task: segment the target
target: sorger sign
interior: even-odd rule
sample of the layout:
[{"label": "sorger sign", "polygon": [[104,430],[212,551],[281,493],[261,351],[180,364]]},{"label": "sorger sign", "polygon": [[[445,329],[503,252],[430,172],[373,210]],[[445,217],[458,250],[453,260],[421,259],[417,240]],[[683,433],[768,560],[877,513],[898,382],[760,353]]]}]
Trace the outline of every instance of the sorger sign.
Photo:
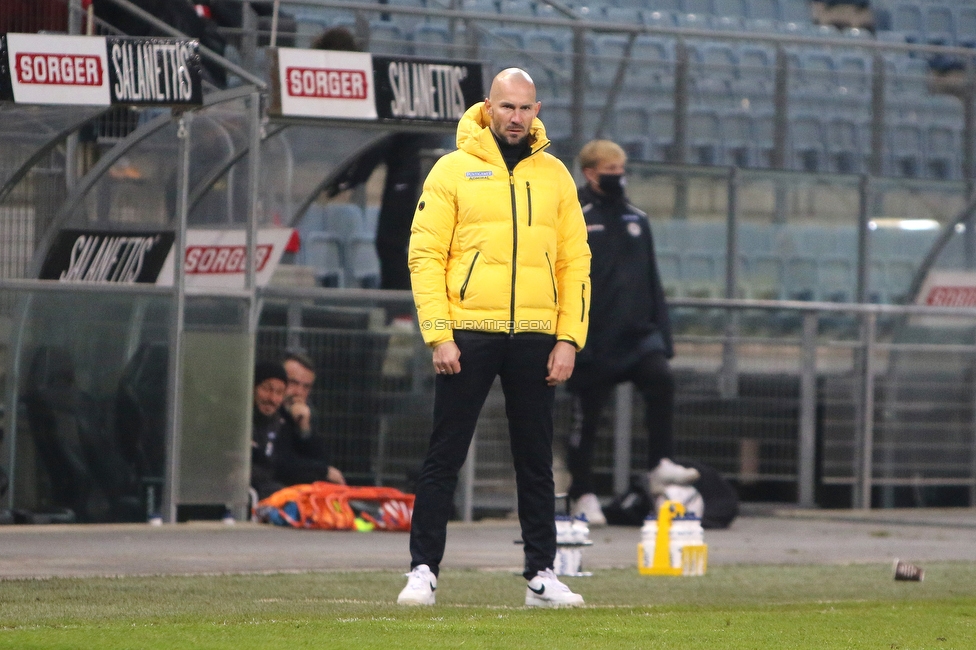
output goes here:
[{"label": "sorger sign", "polygon": [[108,105],[110,101],[107,70],[105,39],[77,36],[22,34],[7,34],[6,41],[11,69],[10,80],[14,100],[19,103],[91,105]]},{"label": "sorger sign", "polygon": [[284,115],[333,118],[377,119],[371,55],[366,53],[278,48],[269,54],[278,61],[272,61],[274,92],[274,104],[269,110]]},{"label": "sorger sign", "polygon": [[[246,251],[246,233],[242,230],[214,230],[190,229],[187,233],[184,261],[185,265],[186,283],[187,287],[243,288],[247,262]],[[258,230],[255,265],[256,281],[259,286],[267,285],[276,268],[293,231],[289,228],[271,228]],[[172,286],[174,274],[174,259],[171,251],[160,272],[157,284]]]}]

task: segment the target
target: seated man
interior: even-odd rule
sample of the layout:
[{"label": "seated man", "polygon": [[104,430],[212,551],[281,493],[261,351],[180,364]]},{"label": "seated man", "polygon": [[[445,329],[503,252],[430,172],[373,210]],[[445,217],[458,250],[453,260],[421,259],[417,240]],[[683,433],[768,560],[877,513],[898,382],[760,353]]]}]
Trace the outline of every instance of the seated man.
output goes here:
[{"label": "seated man", "polygon": [[343,474],[323,460],[304,456],[297,451],[296,445],[299,435],[295,421],[282,407],[285,397],[288,377],[283,366],[277,363],[263,361],[256,364],[255,370],[253,399],[251,487],[257,492],[259,499],[263,499],[286,486],[317,481],[344,483]]}]

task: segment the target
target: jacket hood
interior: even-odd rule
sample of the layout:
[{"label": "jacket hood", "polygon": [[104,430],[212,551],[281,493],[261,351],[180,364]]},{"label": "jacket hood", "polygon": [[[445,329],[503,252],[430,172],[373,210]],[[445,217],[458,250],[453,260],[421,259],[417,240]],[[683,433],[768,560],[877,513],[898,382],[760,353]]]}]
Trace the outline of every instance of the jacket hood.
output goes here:
[{"label": "jacket hood", "polygon": [[[494,137],[489,127],[490,120],[483,101],[469,107],[459,121],[456,138],[457,148],[485,160],[504,166],[504,162]],[[541,120],[537,116],[533,121],[529,129],[530,155],[547,147],[550,143],[546,135],[545,128]]]}]

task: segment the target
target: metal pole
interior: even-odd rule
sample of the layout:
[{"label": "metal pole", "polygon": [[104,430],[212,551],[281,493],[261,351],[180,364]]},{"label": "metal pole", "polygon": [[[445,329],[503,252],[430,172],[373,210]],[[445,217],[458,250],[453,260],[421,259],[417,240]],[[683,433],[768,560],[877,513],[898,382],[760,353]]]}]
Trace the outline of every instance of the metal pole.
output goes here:
[{"label": "metal pole", "polygon": [[798,470],[798,506],[806,508],[815,507],[816,409],[817,392],[816,383],[816,340],[818,324],[818,314],[814,312],[804,312],[803,323],[799,396],[800,402],[799,419]]},{"label": "metal pole", "polygon": [[473,522],[473,514],[474,486],[476,471],[476,450],[478,434],[476,429],[470,444],[465,462],[461,474],[461,480],[463,484],[462,491],[462,517],[464,522]]},{"label": "metal pole", "polygon": [[179,497],[182,425],[183,371],[182,354],[186,295],[185,276],[185,257],[189,187],[189,178],[191,147],[190,136],[193,112],[186,112],[179,119],[178,130],[180,166],[177,181],[177,212],[173,254],[174,264],[174,306],[170,323],[168,377],[168,402],[165,481],[162,499],[162,515],[165,522],[176,523]]},{"label": "metal pole", "polygon": [[[725,298],[733,300],[736,296],[738,277],[738,190],[740,171],[734,167],[730,171],[728,182],[728,194],[726,248],[726,275]],[[732,399],[738,395],[738,371],[736,342],[739,332],[739,313],[737,309],[727,313],[724,336],[722,358],[722,367],[720,379],[720,394],[723,399]]]},{"label": "metal pole", "polygon": [[257,91],[250,94],[249,102],[250,138],[248,157],[248,195],[249,199],[246,238],[247,254],[245,272],[245,290],[250,292],[250,302],[251,316],[249,324],[249,333],[252,339],[256,330],[257,318],[256,308],[257,304],[255,291],[256,287],[256,256],[259,212],[258,207],[259,197],[259,183],[261,148],[261,95]]},{"label": "metal pole", "polygon": [[868,175],[862,175],[859,186],[858,238],[857,243],[857,268],[856,291],[855,299],[857,303],[867,303],[870,278],[870,263],[869,228],[871,216],[871,203],[873,199],[872,177]]},{"label": "metal pole", "polygon": [[873,59],[872,70],[872,89],[871,146],[868,170],[872,176],[881,176],[883,172],[883,161],[886,105],[885,99],[886,91],[886,75],[884,59],[882,53],[876,53]]},{"label": "metal pole", "polygon": [[585,33],[582,28],[575,28],[573,32],[573,68],[571,118],[571,156],[575,157],[583,146],[584,130],[584,118],[586,86],[586,60]]},{"label": "metal pole", "polygon": [[615,494],[624,494],[629,487],[631,470],[631,453],[633,410],[633,386],[629,383],[617,384],[615,391],[614,447],[613,458],[613,488]]},{"label": "metal pole", "polygon": [[860,461],[861,461],[859,484],[859,502],[856,506],[867,511],[871,508],[872,476],[873,470],[874,410],[874,359],[877,313],[871,312],[864,315],[865,332],[864,357],[862,366],[863,370],[861,426],[862,433],[860,437],[862,444]]},{"label": "metal pole", "polygon": [[[771,165],[773,169],[787,169],[787,152],[789,125],[789,65],[784,47],[778,43],[776,51],[774,87],[774,112],[773,137],[771,157]],[[786,188],[781,180],[777,179],[774,183],[774,223],[785,223],[787,219],[787,202],[788,196]]]},{"label": "metal pole", "polygon": [[279,23],[280,0],[274,0],[270,38],[269,45],[271,47],[276,47],[277,35]]}]

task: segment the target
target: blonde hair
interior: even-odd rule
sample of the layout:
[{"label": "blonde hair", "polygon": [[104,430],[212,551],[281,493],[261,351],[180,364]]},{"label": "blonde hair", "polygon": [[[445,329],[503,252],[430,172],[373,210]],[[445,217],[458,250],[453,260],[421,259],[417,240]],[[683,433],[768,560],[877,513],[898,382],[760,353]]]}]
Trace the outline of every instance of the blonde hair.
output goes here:
[{"label": "blonde hair", "polygon": [[582,169],[587,169],[595,167],[602,161],[609,159],[613,160],[622,159],[625,163],[627,159],[626,153],[617,143],[607,140],[592,140],[583,146],[579,154],[579,161]]}]

